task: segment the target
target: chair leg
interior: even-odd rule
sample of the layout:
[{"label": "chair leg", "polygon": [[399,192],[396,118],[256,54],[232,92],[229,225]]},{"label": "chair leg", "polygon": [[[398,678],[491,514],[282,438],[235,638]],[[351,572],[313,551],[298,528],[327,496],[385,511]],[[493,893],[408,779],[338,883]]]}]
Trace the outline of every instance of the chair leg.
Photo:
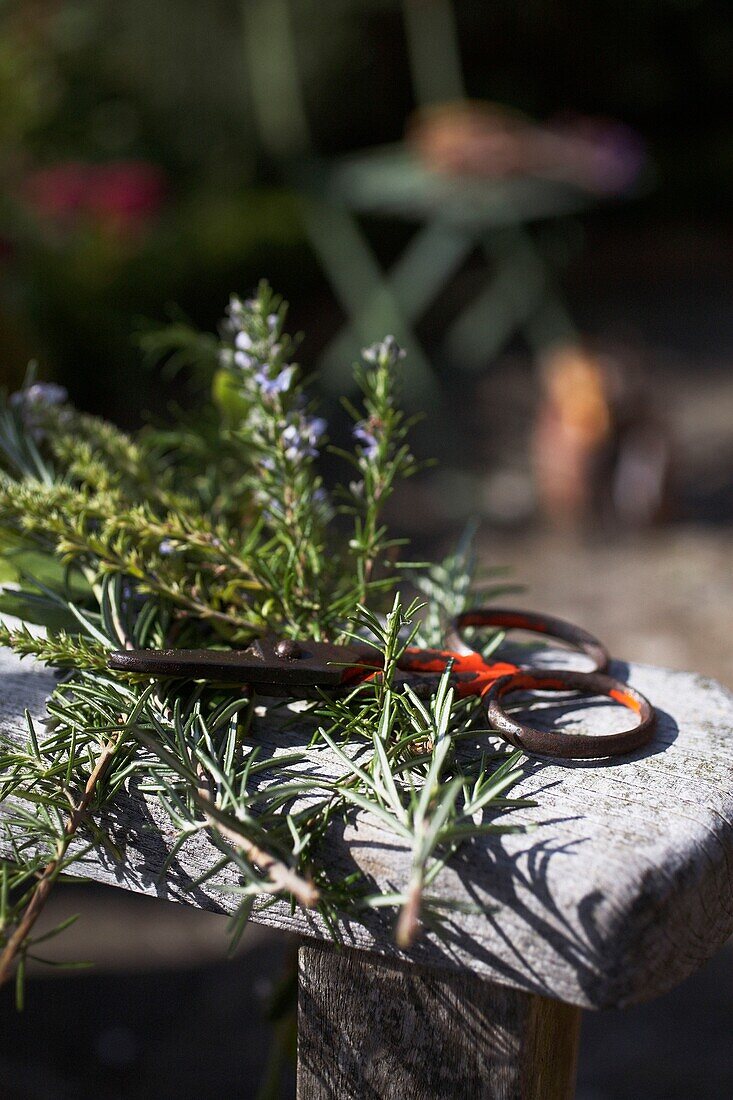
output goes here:
[{"label": "chair leg", "polygon": [[522,332],[535,352],[555,341],[571,340],[578,334],[556,289],[551,269],[529,232],[521,226],[509,226],[488,235],[484,241],[484,251],[493,269],[489,283],[455,320],[444,341],[444,353],[449,360],[473,370],[483,369],[499,352],[515,332]]},{"label": "chair leg", "polygon": [[469,974],[436,973],[359,951],[337,952],[326,946],[301,947],[299,959],[298,1060],[298,1100],[365,1100],[403,1100],[572,1100],[581,1010],[572,1006],[484,982]]},{"label": "chair leg", "polygon": [[409,397],[424,402],[440,399],[433,368],[414,332],[414,325],[471,250],[472,242],[448,227],[432,225],[418,231],[388,275],[382,271],[355,217],[344,208],[307,201],[305,213],[307,231],[312,244],[329,278],[336,296],[348,319],[347,324],[322,354],[321,377],[326,385],[335,388],[343,384],[344,372],[361,347],[390,332],[406,347],[409,357],[406,367],[405,382]]}]

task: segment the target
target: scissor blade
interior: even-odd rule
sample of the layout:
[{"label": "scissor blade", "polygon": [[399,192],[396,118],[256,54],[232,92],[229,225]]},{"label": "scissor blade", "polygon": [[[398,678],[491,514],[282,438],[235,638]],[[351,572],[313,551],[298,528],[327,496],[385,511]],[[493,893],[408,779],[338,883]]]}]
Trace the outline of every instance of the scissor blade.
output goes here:
[{"label": "scissor blade", "polygon": [[145,649],[120,651],[109,654],[108,665],[113,670],[154,676],[199,679],[208,681],[287,688],[292,687],[338,686],[346,669],[362,661],[365,655],[355,647],[298,641],[295,645],[296,656],[280,656],[276,651],[278,639],[262,638],[245,650],[222,651],[209,649],[197,650],[177,649],[159,650]]}]

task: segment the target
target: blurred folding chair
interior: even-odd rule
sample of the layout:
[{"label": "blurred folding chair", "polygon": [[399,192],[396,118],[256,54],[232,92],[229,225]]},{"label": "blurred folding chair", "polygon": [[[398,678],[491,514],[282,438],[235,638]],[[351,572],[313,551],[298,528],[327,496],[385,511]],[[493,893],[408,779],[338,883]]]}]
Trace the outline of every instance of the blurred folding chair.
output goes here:
[{"label": "blurred folding chair", "polygon": [[[297,0],[248,0],[243,4],[245,40],[253,106],[265,146],[301,194],[307,233],[348,321],[323,354],[321,373],[326,386],[343,385],[344,369],[361,346],[390,331],[409,351],[410,374],[407,379],[412,398],[425,401],[439,393],[434,369],[415,332],[415,326],[475,249],[480,249],[487,260],[487,284],[449,325],[438,357],[473,370],[487,364],[515,333],[522,333],[534,349],[572,338],[575,332],[556,287],[552,268],[532,229],[535,225],[581,211],[593,202],[591,195],[569,184],[526,176],[498,179],[452,176],[433,171],[403,142],[324,161],[315,155],[302,93],[297,30]],[[454,15],[450,0],[402,0],[415,101],[420,107],[465,99]],[[419,226],[389,272],[383,270],[358,219],[366,215],[396,218]]]}]

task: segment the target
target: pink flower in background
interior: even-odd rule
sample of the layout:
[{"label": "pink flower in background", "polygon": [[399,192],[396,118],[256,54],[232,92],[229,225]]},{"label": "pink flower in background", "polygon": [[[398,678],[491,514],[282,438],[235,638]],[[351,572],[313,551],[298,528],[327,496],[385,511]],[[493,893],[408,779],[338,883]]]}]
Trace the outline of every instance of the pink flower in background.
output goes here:
[{"label": "pink flower in background", "polygon": [[167,191],[165,176],[157,166],[141,161],[120,161],[98,164],[71,161],[50,166],[31,173],[25,180],[23,196],[36,213],[46,219],[67,224],[86,220],[113,232],[129,231],[142,228],[162,207]]},{"label": "pink flower in background", "polygon": [[154,165],[140,161],[128,161],[96,166],[90,181],[89,196],[89,210],[98,216],[101,221],[113,223],[123,228],[145,223],[161,209],[166,193],[166,182],[162,171]]},{"label": "pink flower in background", "polygon": [[67,162],[38,170],[30,174],[25,180],[24,195],[30,206],[41,216],[54,220],[66,220],[83,211],[88,184],[89,166],[76,162]]}]

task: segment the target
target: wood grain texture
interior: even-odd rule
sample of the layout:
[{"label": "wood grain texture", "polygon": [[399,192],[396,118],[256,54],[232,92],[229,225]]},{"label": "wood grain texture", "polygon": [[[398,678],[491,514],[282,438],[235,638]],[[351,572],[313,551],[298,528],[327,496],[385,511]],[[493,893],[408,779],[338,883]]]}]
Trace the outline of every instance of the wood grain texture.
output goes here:
[{"label": "wood grain texture", "polygon": [[298,1064],[297,1100],[396,1100],[407,1096],[415,1100],[568,1100],[573,1095],[581,1011],[575,1007],[486,982],[465,971],[452,974],[432,971],[358,951],[338,952],[319,946],[299,949]]},{"label": "wood grain texture", "polygon": [[[537,798],[537,808],[517,812],[517,819],[536,824],[533,831],[515,836],[485,838],[466,847],[435,885],[440,895],[493,906],[489,913],[457,915],[446,926],[442,941],[426,932],[408,956],[414,963],[472,972],[494,982],[587,1007],[618,1006],[656,996],[678,983],[709,958],[733,931],[733,696],[719,685],[695,675],[616,665],[612,672],[644,692],[661,710],[655,742],[626,762],[530,762],[517,793]],[[106,823],[125,856],[121,864],[101,850],[78,871],[103,882],[221,912],[231,911],[237,900],[210,882],[194,888],[192,883],[217,857],[204,835],[185,845],[162,878],[160,872],[176,833],[154,800],[133,788],[118,800]],[[335,828],[328,847],[328,866],[334,877],[360,868],[381,885],[405,883],[409,860],[398,842],[369,817],[360,813],[348,825]],[[53,676],[6,653],[0,655],[0,728],[22,738],[24,706],[41,720]],[[401,957],[393,941],[393,917],[383,910],[360,921],[342,921],[341,930],[346,945]],[[256,720],[254,734],[267,752],[287,751],[306,742],[310,729],[282,729],[283,716],[270,710]],[[254,916],[254,920],[319,939],[330,938],[317,915],[295,912],[284,902]],[[618,710],[567,703],[563,721],[577,720],[584,730],[597,731],[620,718]],[[324,751],[317,766],[326,774],[336,774],[339,765]]]}]

